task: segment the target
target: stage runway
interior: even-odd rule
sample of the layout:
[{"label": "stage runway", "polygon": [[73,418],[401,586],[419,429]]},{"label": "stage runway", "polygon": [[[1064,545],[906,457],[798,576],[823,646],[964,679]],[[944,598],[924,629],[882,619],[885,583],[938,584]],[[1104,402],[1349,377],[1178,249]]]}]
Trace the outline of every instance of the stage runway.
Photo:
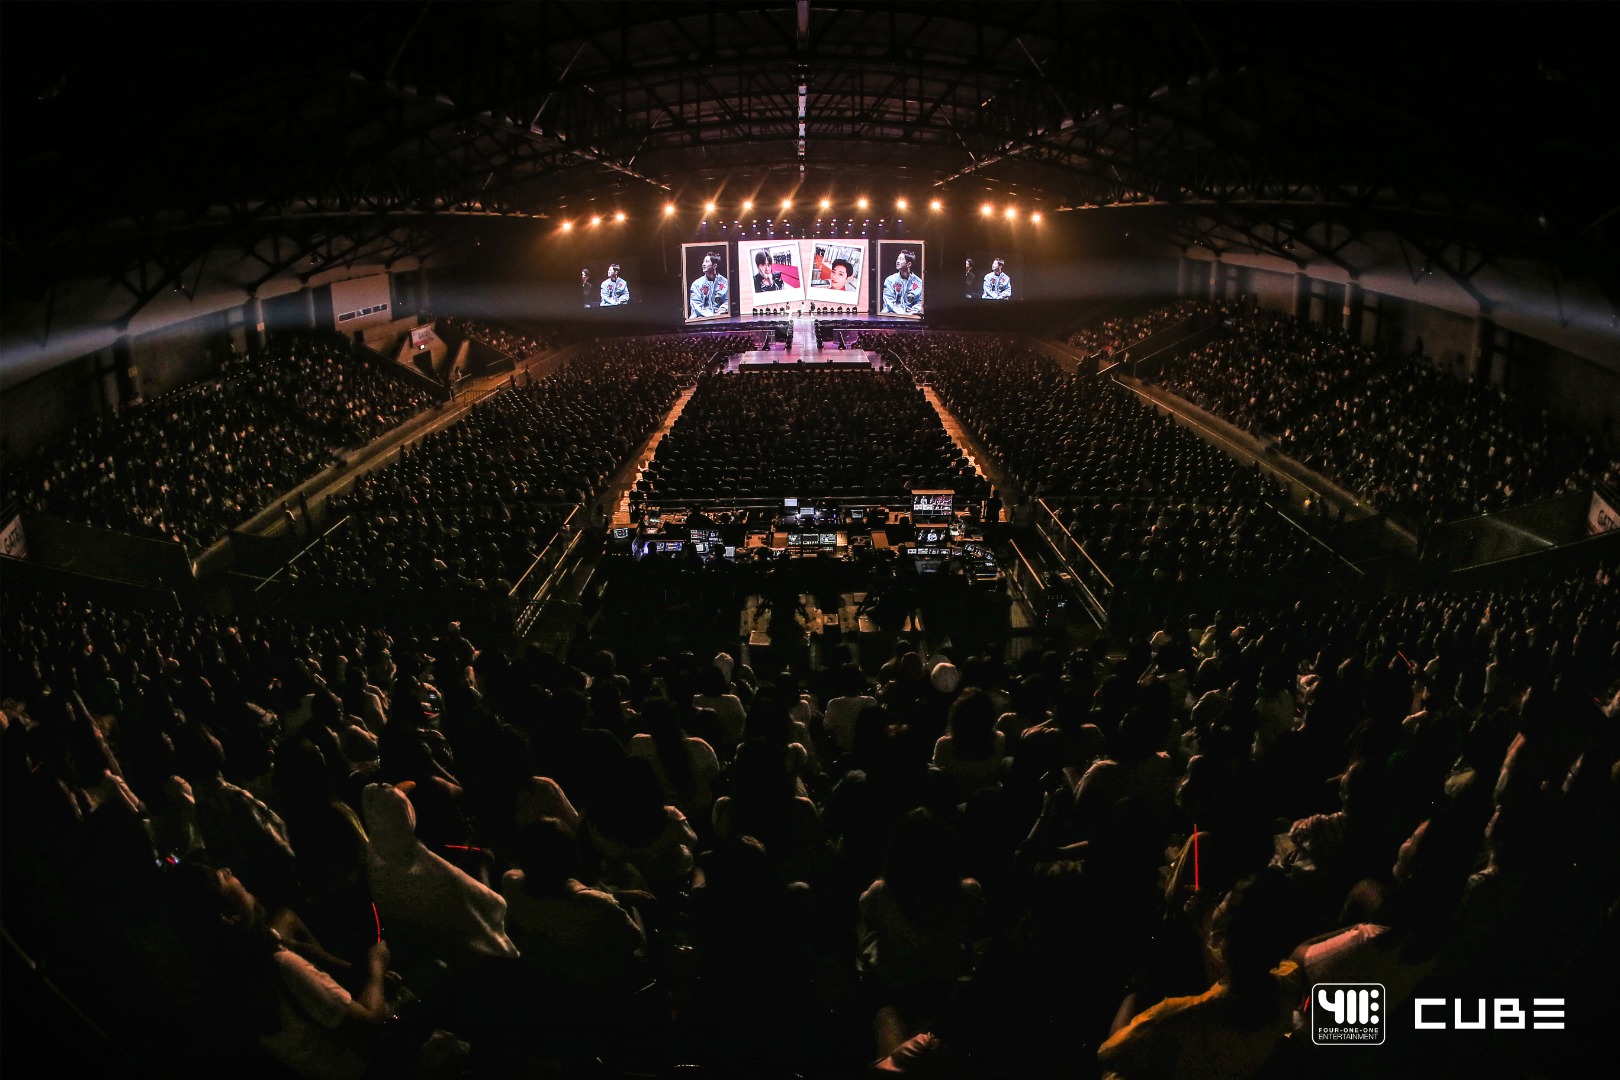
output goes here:
[{"label": "stage runway", "polygon": [[[816,317],[800,316],[792,319],[792,335],[790,343],[776,342],[769,348],[742,351],[729,357],[725,370],[730,373],[789,368],[799,368],[885,370],[881,354],[861,349],[842,347],[829,340],[826,348],[817,342]],[[856,334],[852,332],[844,336],[844,344],[852,344]]]},{"label": "stage runway", "polygon": [[845,350],[820,350],[811,354],[799,354],[788,349],[779,348],[772,350],[754,350],[736,354],[728,359],[725,371],[731,373],[767,370],[800,369],[836,369],[887,370],[879,353],[855,349]]}]

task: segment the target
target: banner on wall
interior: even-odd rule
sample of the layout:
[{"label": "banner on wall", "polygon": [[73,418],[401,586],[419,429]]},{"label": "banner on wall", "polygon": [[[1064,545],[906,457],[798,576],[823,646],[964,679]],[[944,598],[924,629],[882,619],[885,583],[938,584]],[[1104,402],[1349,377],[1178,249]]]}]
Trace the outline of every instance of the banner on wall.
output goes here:
[{"label": "banner on wall", "polygon": [[1587,536],[1596,536],[1620,529],[1620,515],[1615,508],[1602,494],[1594,490],[1590,501],[1587,518]]},{"label": "banner on wall", "polygon": [[27,545],[20,514],[14,514],[0,529],[0,555],[21,559],[27,559]]}]

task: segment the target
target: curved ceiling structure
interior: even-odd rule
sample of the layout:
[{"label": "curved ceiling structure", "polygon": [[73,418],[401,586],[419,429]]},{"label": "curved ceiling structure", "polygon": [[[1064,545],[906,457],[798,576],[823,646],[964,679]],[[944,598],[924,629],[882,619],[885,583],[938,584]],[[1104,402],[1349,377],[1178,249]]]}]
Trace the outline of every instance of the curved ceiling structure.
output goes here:
[{"label": "curved ceiling structure", "polygon": [[1587,8],[1575,5],[1384,6],[1060,3],[544,3],[12,6],[4,45],[4,292],[39,302],[60,282],[93,278],[118,284],[132,313],[163,291],[203,277],[211,253],[245,252],[269,278],[348,264],[430,258],[461,242],[465,216],[547,217],[588,202],[636,207],[744,191],[780,199],[858,183],[875,192],[978,199],[987,189],[1054,212],[1128,208],[1145,233],[1181,250],[1246,251],[1356,274],[1376,255],[1442,274],[1489,310],[1489,273],[1553,273],[1587,284],[1620,311],[1620,273],[1613,250],[1620,200],[1619,85]]}]

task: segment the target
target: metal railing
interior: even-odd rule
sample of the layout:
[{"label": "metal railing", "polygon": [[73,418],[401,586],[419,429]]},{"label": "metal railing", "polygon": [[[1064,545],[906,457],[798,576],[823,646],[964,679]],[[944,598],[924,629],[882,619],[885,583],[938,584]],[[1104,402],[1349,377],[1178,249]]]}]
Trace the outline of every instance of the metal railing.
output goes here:
[{"label": "metal railing", "polygon": [[266,589],[276,587],[287,580],[288,572],[294,569],[299,562],[316,549],[325,545],[328,537],[347,526],[351,519],[351,515],[345,513],[342,517],[323,529],[285,563],[257,584],[252,591],[256,594],[261,593]]},{"label": "metal railing", "polygon": [[1014,540],[1008,542],[1015,556],[1006,568],[1008,581],[1035,617],[1037,624],[1030,629],[1034,632],[1047,632],[1065,624],[1067,612],[1072,611],[1071,601],[1079,599],[1079,608],[1097,629],[1106,629],[1109,621],[1106,612],[1100,611],[1072,571],[1042,572]]},{"label": "metal railing", "polygon": [[1033,525],[1036,531],[1049,545],[1063,567],[1072,577],[1086,605],[1095,617],[1106,623],[1112,608],[1116,591],[1114,583],[1073,535],[1054,509],[1043,499],[1037,499],[1035,503]]},{"label": "metal railing", "polygon": [[[529,632],[545,607],[553,598],[557,586],[572,568],[572,559],[582,541],[583,533],[578,530],[567,535],[566,542],[556,554],[555,559],[548,571],[536,587],[532,596],[525,598],[515,592],[509,596],[505,604],[514,633],[521,638]],[[559,534],[555,540],[563,540],[563,534]]]},{"label": "metal railing", "polygon": [[1286,510],[1267,500],[1264,504],[1287,526],[1301,534],[1314,549],[1319,549],[1320,555],[1336,564],[1336,572],[1349,574],[1351,582],[1357,581],[1365,576],[1363,570],[1345,558],[1329,544]]},{"label": "metal railing", "polygon": [[1034,566],[1015,541],[1010,541],[1009,545],[1015,556],[1005,567],[1010,584],[1037,617],[1044,618],[1048,608],[1048,587],[1041,573]]},{"label": "metal railing", "polygon": [[560,525],[557,532],[535,558],[513,586],[508,595],[509,599],[529,599],[535,595],[535,591],[524,592],[555,566],[562,556],[562,547],[566,545],[569,536],[576,533],[582,506],[573,504],[572,509]]}]

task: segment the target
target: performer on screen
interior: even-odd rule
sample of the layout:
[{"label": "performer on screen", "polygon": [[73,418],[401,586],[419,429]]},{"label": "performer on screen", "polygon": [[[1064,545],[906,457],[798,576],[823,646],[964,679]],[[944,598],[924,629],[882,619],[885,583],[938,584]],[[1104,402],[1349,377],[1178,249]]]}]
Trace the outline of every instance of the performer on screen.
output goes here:
[{"label": "performer on screen", "polygon": [[580,286],[581,290],[583,303],[586,308],[590,307],[593,294],[593,287],[591,277],[588,268],[582,268],[580,272],[581,276]]},{"label": "performer on screen", "polygon": [[689,292],[690,317],[703,318],[729,314],[729,288],[726,278],[719,273],[722,263],[721,255],[712,252],[704,256],[702,266],[703,274],[692,282]]},{"label": "performer on screen", "polygon": [[1004,260],[997,258],[993,260],[991,273],[984,276],[982,298],[988,300],[1003,300],[1011,298],[1012,289],[1009,276],[1004,272]]},{"label": "performer on screen", "polygon": [[832,261],[827,288],[834,291],[849,291],[854,287],[849,283],[854,272],[852,264],[847,259],[839,258]]},{"label": "performer on screen", "polygon": [[897,256],[895,267],[896,271],[885,280],[882,297],[882,311],[889,314],[906,315],[920,315],[922,311],[922,279],[913,273],[915,258],[914,252],[903,250]]},{"label": "performer on screen", "polygon": [[630,296],[627,283],[620,277],[620,267],[617,263],[609,265],[607,278],[602,282],[600,289],[600,305],[604,307],[625,305],[629,302]]},{"label": "performer on screen", "polygon": [[979,280],[975,270],[974,260],[970,257],[965,259],[965,269],[964,274],[965,282],[966,298],[971,299],[975,297],[975,291],[979,284]]},{"label": "performer on screen", "polygon": [[781,274],[775,271],[768,251],[761,249],[755,253],[754,260],[756,271],[753,280],[755,292],[773,291],[783,288],[783,279]]}]

